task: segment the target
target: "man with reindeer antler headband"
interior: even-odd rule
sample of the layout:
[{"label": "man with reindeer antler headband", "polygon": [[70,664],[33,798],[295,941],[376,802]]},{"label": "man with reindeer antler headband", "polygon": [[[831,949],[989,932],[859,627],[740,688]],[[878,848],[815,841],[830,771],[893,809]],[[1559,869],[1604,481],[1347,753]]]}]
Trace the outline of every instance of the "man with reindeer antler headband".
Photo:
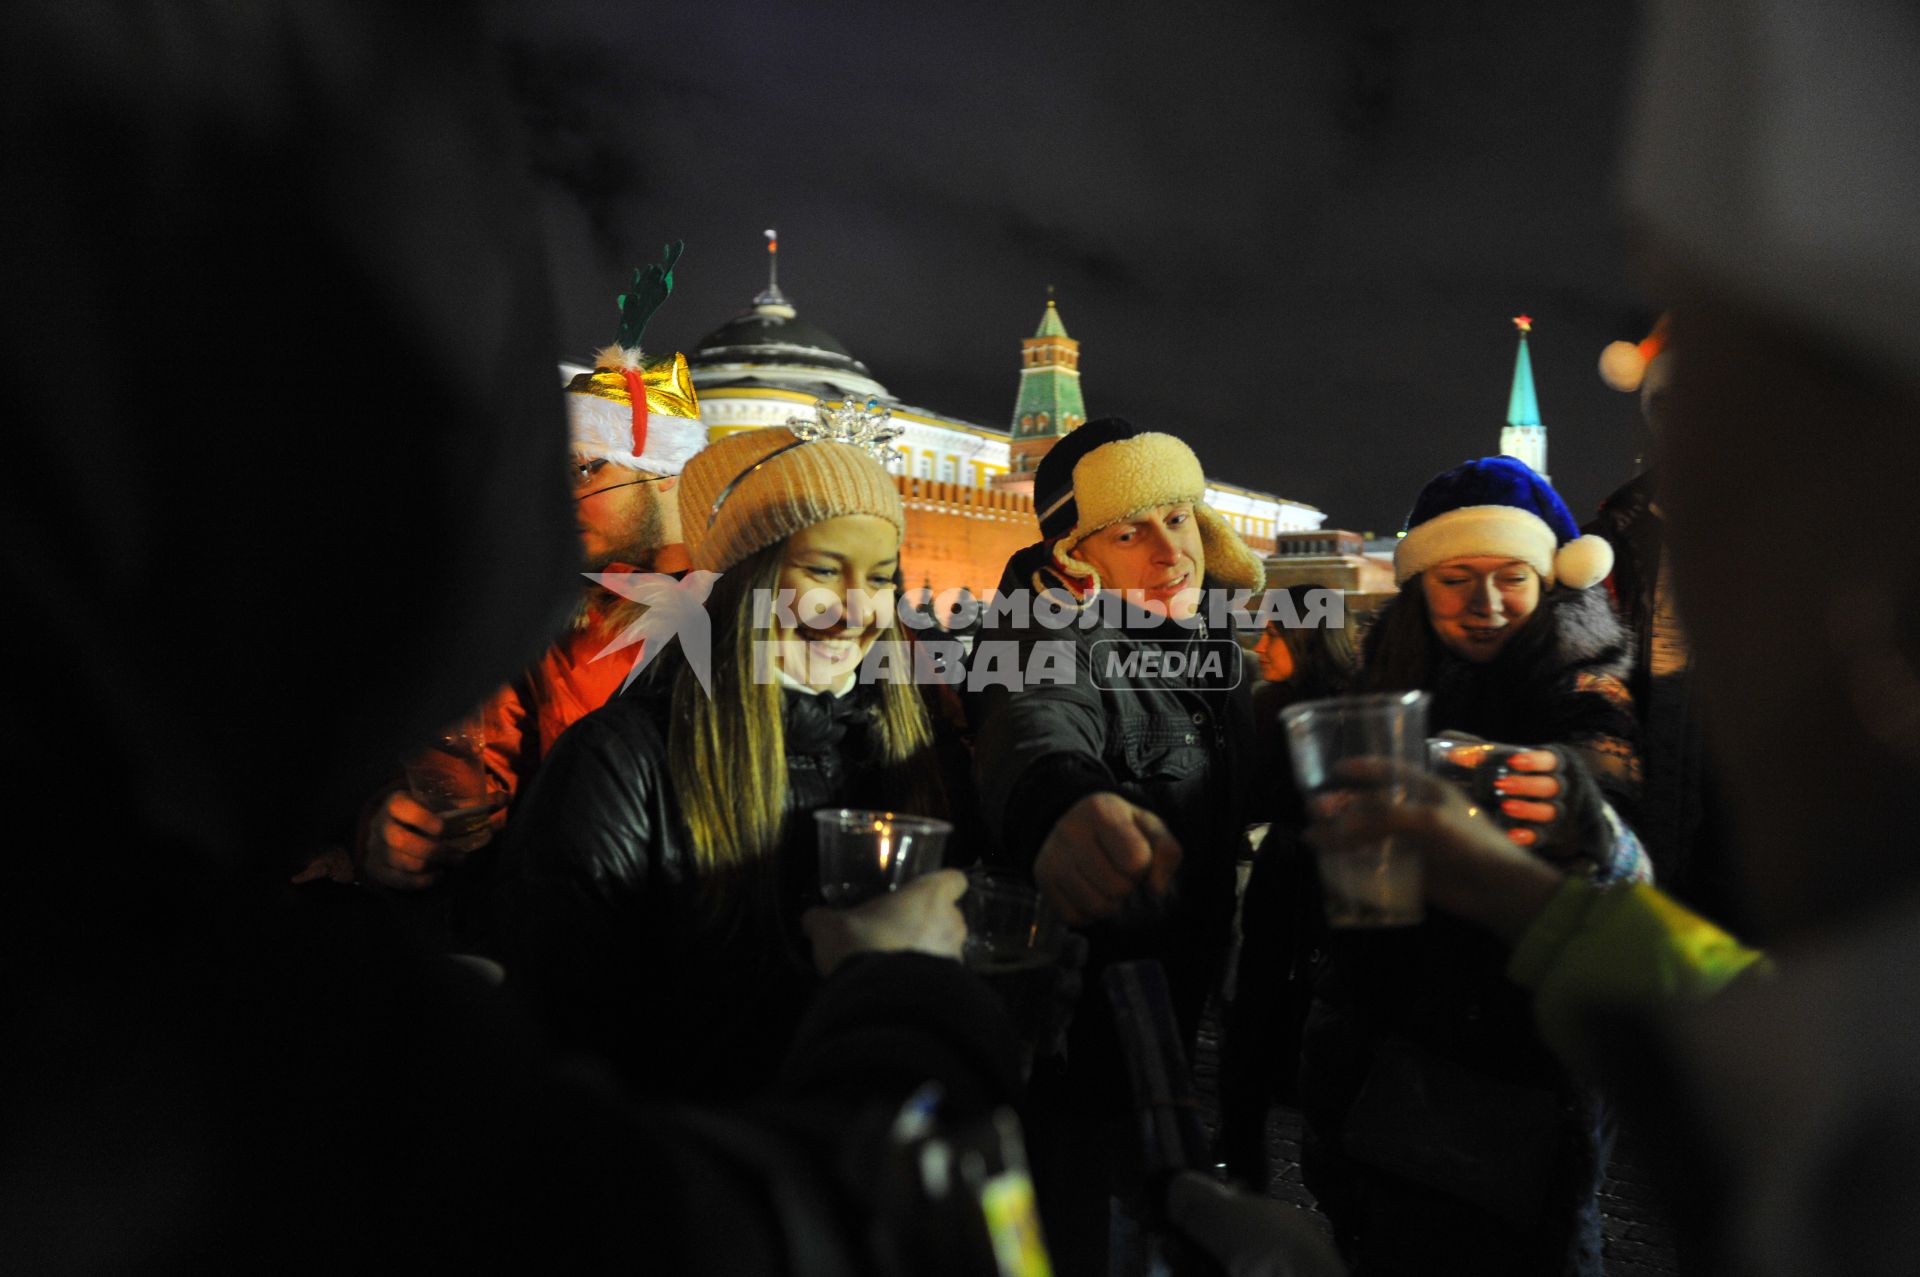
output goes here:
[{"label": "man with reindeer antler headband", "polygon": [[[619,644],[636,608],[611,589],[627,573],[683,573],[687,566],[678,506],[678,476],[688,460],[705,445],[707,436],[685,358],[679,351],[653,360],[641,348],[646,325],[671,292],[683,242],[665,245],[660,263],[636,269],[629,290],[619,296],[620,320],[616,340],[596,353],[594,368],[572,375],[565,390],[573,447],[568,472],[586,571],[591,575],[571,624],[519,678],[501,688],[484,707],[486,763],[491,782],[505,804],[521,790],[564,729],[602,705],[621,687],[644,650],[642,643]],[[463,856],[442,843],[440,820],[402,789],[386,795],[359,841],[364,872],[383,885],[403,889],[426,888]]]}]

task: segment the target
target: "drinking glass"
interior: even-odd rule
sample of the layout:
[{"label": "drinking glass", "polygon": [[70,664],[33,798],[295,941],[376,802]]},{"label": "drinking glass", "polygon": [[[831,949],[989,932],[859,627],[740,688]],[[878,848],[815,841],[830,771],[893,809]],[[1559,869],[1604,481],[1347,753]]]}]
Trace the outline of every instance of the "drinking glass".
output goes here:
[{"label": "drinking glass", "polygon": [[[1425,692],[1405,692],[1315,700],[1289,707],[1281,713],[1296,778],[1310,805],[1362,795],[1395,803],[1410,801],[1409,785],[1393,778],[1363,784],[1340,774],[1339,764],[1352,758],[1386,759],[1416,773],[1428,770],[1426,721],[1429,698]],[[1388,837],[1340,848],[1316,848],[1328,924],[1338,928],[1379,928],[1411,925],[1422,921],[1421,861],[1417,853]]]},{"label": "drinking glass", "polygon": [[481,715],[477,712],[445,729],[404,764],[408,787],[413,796],[443,821],[441,843],[456,851],[472,851],[488,842],[492,833],[490,818],[494,808],[484,761],[485,734]]},{"label": "drinking glass", "polygon": [[894,890],[910,880],[940,868],[951,825],[946,821],[896,812],[841,808],[816,811],[821,893],[827,905],[846,907]]}]

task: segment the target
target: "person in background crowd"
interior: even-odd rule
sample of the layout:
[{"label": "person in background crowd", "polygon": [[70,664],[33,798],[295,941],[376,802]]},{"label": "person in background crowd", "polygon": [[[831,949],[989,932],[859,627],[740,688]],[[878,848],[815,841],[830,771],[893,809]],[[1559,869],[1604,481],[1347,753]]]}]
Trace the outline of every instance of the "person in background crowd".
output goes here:
[{"label": "person in background crowd", "polygon": [[[1294,787],[1286,782],[1256,850],[1241,898],[1241,936],[1222,1028],[1219,1147],[1222,1159],[1235,1179],[1264,1191],[1268,1179],[1267,1114],[1273,1097],[1297,1105],[1297,1061],[1318,962],[1324,951],[1324,925],[1310,862],[1298,839],[1306,818]],[[1256,648],[1266,681],[1253,689],[1254,720],[1263,758],[1286,759],[1279,714],[1291,704],[1347,693],[1355,677],[1357,658],[1344,622],[1344,608],[1330,618],[1321,605],[1328,587],[1298,584],[1286,589],[1294,619],[1319,618],[1320,624],[1287,625],[1280,618],[1266,624]]]},{"label": "person in background crowd", "polygon": [[[1604,538],[1615,548],[1615,566],[1607,584],[1616,607],[1636,637],[1635,664],[1628,683],[1640,721],[1646,780],[1636,823],[1665,891],[1737,930],[1750,929],[1736,899],[1723,815],[1715,794],[1694,681],[1690,674],[1691,652],[1674,589],[1657,469],[1650,467],[1607,498],[1586,531]],[[1603,352],[1600,372],[1609,385],[1623,391],[1638,391],[1641,413],[1657,444],[1666,424],[1677,355],[1669,340],[1669,323],[1664,316],[1647,338],[1636,344],[1616,341]]]},{"label": "person in background crowd", "polygon": [[[1043,1213],[1057,1262],[1065,1273],[1106,1273],[1111,1196],[1137,1193],[1138,1133],[1099,972],[1110,962],[1147,956],[1163,960],[1189,1046],[1230,940],[1235,856],[1254,787],[1249,693],[1240,650],[1230,636],[1214,640],[1233,658],[1211,677],[1185,678],[1128,666],[1128,653],[1193,650],[1207,638],[1196,616],[1203,587],[1252,590],[1264,583],[1262,563],[1204,501],[1205,481],[1198,460],[1181,440],[1109,417],[1083,425],[1056,444],[1040,463],[1034,485],[1044,541],[1013,556],[1006,573],[1016,586],[1058,599],[1066,616],[1125,597],[1133,601],[1092,627],[981,630],[972,656],[977,665],[1011,644],[1024,671],[1043,648],[1060,654],[1071,676],[983,690],[976,699],[976,774],[988,828],[1010,866],[1027,872],[1071,924],[1088,929],[1090,955],[1081,1002],[1067,1038],[1067,1060],[1036,1067],[1029,1121]],[[1124,1223],[1113,1260],[1133,1262]]]},{"label": "person in background crowd", "polygon": [[[1304,1178],[1331,1219],[1351,1263],[1371,1273],[1427,1273],[1439,1268],[1491,1274],[1599,1273],[1601,1269],[1598,1192],[1607,1148],[1598,1098],[1572,1081],[1537,1036],[1526,997],[1506,983],[1501,948],[1477,929],[1439,915],[1416,927],[1389,931],[1331,931],[1300,1059]],[[1623,684],[1631,643],[1600,587],[1612,558],[1604,540],[1578,536],[1570,515],[1547,482],[1514,458],[1470,461],[1431,480],[1416,500],[1394,557],[1399,592],[1377,615],[1363,643],[1362,690],[1430,692],[1429,731],[1535,748],[1516,757],[1496,787],[1513,841],[1558,864],[1604,880],[1645,874],[1637,843],[1616,841],[1604,799],[1630,806],[1639,779],[1631,705]]]},{"label": "person in background crowd", "polygon": [[[688,633],[627,691],[564,735],[509,827],[489,913],[508,976],[560,1036],[611,1056],[640,1090],[660,1095],[738,1097],[768,1082],[818,981],[801,935],[801,913],[819,896],[814,810],[837,805],[944,815],[948,803],[926,711],[915,686],[895,678],[862,676],[869,655],[907,674],[903,633],[893,610],[904,513],[893,479],[866,450],[832,437],[803,441],[784,427],[728,435],[690,460],[680,480],[688,548],[695,572],[720,574],[704,606],[711,634],[711,687],[687,652]],[[790,626],[764,604],[781,590],[833,600],[835,610]]]},{"label": "person in background crowd", "polygon": [[[952,882],[817,922],[829,978],[778,1091],[748,1110],[702,1114],[635,1107],[590,1061],[556,1058],[494,993],[419,953],[377,896],[333,883],[291,889],[287,874],[359,804],[407,740],[474,703],[544,643],[576,558],[536,208],[478,5],[416,11],[333,4],[209,8],[64,2],[7,6],[0,69],[8,111],[0,153],[1,399],[15,456],[0,472],[14,654],[34,672],[5,688],[7,774],[28,793],[85,809],[52,852],[14,832],[0,943],[7,984],[0,1272],[491,1271],[791,1272],[837,1253],[849,1272],[877,1272],[874,1244],[901,1235],[871,1191],[892,1163],[886,1132],[904,1101],[934,1080],[957,1111],[982,1113],[1015,1093],[1015,1045],[989,991],[947,956],[866,951],[956,945]],[[450,296],[470,298],[466,341],[440,341]],[[76,360],[74,342],[90,333],[126,356]],[[314,895],[345,896],[359,907],[318,908]],[[396,376],[394,351],[421,355]]]},{"label": "person in background crowd", "polygon": [[[1909,533],[1912,477],[1920,468],[1920,335],[1890,318],[1920,311],[1920,167],[1909,141],[1920,132],[1920,11],[1879,0],[1841,0],[1818,13],[1750,5],[1726,11],[1673,2],[1652,6],[1623,188],[1657,292],[1670,300],[1676,365],[1659,460],[1669,548],[1737,849],[1742,905],[1775,948],[1771,964],[1649,887],[1601,887],[1510,856],[1458,804],[1355,812],[1334,838],[1403,834],[1428,843],[1434,901],[1515,940],[1508,971],[1533,996],[1546,1038],[1637,1104],[1636,1129],[1659,1137],[1681,1224],[1724,1270],[1770,1277],[1819,1272],[1881,1277],[1910,1272],[1919,1246],[1920,1122],[1920,874],[1913,795],[1920,782],[1920,546]],[[1782,510],[1845,512],[1841,546]]]},{"label": "person in background crowd", "polygon": [[[1327,623],[1290,625],[1279,619],[1268,621],[1254,647],[1263,681],[1272,687],[1285,689],[1286,703],[1340,694],[1352,677],[1356,658],[1346,626]],[[1293,618],[1316,617],[1321,596],[1335,592],[1322,585],[1305,584],[1285,588]]]},{"label": "person in background crowd", "polygon": [[[683,355],[648,361],[639,345],[647,323],[672,289],[680,245],[669,245],[661,263],[636,272],[633,291],[621,296],[622,320],[616,340],[596,355],[596,368],[573,376],[565,390],[573,448],[568,470],[586,573],[681,573],[687,569],[676,495],[677,475],[707,438]],[[612,646],[637,615],[638,605],[589,580],[565,633],[551,642],[537,660],[490,696],[481,710],[486,770],[503,806],[519,795],[565,728],[606,702],[621,687],[645,648],[643,642]],[[359,863],[367,878],[387,887],[409,891],[431,887],[445,870],[459,866],[470,852],[443,841],[441,819],[403,787],[387,791],[358,834]]]}]

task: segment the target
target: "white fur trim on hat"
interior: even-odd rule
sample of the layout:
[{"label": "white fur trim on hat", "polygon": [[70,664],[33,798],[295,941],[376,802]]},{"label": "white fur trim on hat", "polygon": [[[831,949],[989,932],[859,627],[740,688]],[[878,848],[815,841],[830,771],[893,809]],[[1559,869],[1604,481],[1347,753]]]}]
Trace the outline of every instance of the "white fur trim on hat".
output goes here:
[{"label": "white fur trim on hat", "polygon": [[1440,563],[1457,558],[1497,555],[1524,561],[1550,583],[1553,579],[1557,538],[1546,522],[1530,512],[1508,505],[1464,506],[1436,516],[1409,530],[1396,546],[1394,558],[1396,586]]},{"label": "white fur trim on hat", "polygon": [[1116,440],[1091,450],[1074,465],[1072,487],[1076,508],[1076,527],[1066,540],[1072,543],[1143,510],[1162,505],[1202,501],[1206,483],[1197,457],[1183,441],[1169,434],[1153,432]]},{"label": "white fur trim on hat", "polygon": [[1394,555],[1396,585],[1403,584],[1413,576],[1452,559],[1485,556],[1502,556],[1526,562],[1548,583],[1581,590],[1602,581],[1612,569],[1614,558],[1611,545],[1599,536],[1584,535],[1557,547],[1555,533],[1544,520],[1525,510],[1507,504],[1462,507],[1434,517],[1409,530],[1399,542]]},{"label": "white fur trim on hat", "polygon": [[637,456],[631,451],[633,418],[632,405],[588,394],[566,393],[574,451],[585,457],[605,459],[630,468],[666,475],[678,475],[689,459],[707,445],[707,429],[703,421],[654,412],[648,416],[645,452]]}]

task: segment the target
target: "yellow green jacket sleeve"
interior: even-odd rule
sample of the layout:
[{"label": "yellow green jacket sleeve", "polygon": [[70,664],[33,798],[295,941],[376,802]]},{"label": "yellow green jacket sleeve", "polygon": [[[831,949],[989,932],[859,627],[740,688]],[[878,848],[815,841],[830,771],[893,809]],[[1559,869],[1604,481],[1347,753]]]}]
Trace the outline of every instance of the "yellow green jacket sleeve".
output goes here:
[{"label": "yellow green jacket sleeve", "polygon": [[1646,883],[1599,886],[1585,879],[1570,878],[1522,935],[1508,964],[1508,977],[1535,994],[1535,1019],[1544,1040],[1565,1065],[1579,1070],[1594,1060],[1583,1037],[1593,1011],[1604,1010],[1655,1015],[1668,1008],[1707,1000],[1750,971],[1761,975],[1772,969],[1767,958]]}]

